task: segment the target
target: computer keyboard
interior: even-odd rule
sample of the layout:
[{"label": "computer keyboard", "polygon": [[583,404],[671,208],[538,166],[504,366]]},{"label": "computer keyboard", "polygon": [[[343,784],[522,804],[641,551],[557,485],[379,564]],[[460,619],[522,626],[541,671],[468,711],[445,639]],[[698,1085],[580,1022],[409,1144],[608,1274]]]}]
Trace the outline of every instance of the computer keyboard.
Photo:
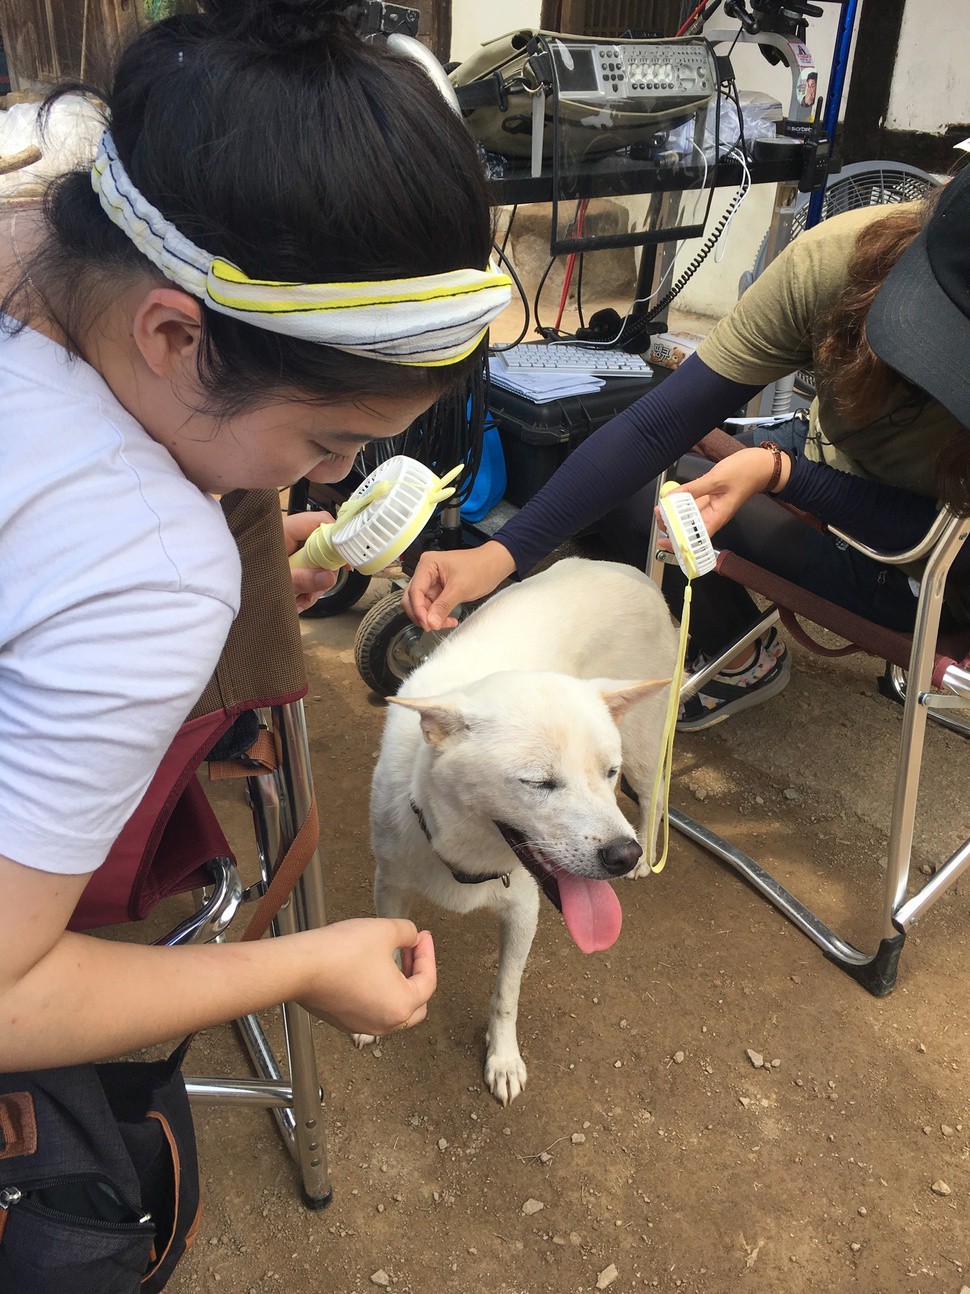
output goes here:
[{"label": "computer keyboard", "polygon": [[586,347],[576,344],[524,343],[494,356],[514,372],[547,373],[585,373],[603,377],[621,377],[642,378],[651,376],[653,370],[641,357],[621,351],[597,347]]}]

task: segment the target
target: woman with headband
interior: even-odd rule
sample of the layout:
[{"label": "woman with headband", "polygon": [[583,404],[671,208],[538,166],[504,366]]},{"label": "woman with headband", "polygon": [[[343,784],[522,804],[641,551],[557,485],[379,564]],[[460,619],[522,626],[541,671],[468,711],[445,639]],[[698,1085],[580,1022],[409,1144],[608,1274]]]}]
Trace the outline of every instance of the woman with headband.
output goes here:
[{"label": "woman with headband", "polygon": [[[489,269],[490,220],[480,163],[465,131],[422,68],[359,42],[347,17],[359,6],[295,0],[204,0],[201,13],[169,19],[139,35],[122,55],[106,102],[109,122],[92,172],[70,174],[52,184],[42,213],[7,217],[0,274],[3,294],[0,375],[5,431],[0,456],[0,1071],[16,1071],[105,1058],[292,999],[342,1029],[378,1034],[422,1020],[436,979],[431,938],[406,921],[360,920],[258,943],[163,949],[108,942],[66,932],[76,901],[147,786],[168,745],[212,673],[238,605],[240,564],[214,493],[343,478],[363,444],[401,433],[439,397],[465,382],[480,359],[488,323],[509,300],[509,281]],[[291,552],[308,536],[307,519],[290,527]],[[393,955],[408,949],[403,974]]]}]

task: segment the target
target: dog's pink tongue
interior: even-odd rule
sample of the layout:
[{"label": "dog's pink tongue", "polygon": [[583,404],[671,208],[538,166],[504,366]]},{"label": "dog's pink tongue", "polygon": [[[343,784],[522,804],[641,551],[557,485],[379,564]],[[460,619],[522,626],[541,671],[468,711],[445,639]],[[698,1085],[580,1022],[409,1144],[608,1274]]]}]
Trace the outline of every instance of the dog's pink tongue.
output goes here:
[{"label": "dog's pink tongue", "polygon": [[613,945],[619,936],[622,924],[622,910],[618,899],[608,882],[580,877],[557,868],[556,879],[559,887],[563,918],[572,937],[582,952],[590,953],[607,949]]}]

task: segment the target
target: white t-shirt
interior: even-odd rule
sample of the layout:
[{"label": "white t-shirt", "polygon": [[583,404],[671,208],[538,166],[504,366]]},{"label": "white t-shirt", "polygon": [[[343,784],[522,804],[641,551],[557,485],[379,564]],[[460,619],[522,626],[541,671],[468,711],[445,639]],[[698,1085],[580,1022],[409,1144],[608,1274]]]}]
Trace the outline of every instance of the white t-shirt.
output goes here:
[{"label": "white t-shirt", "polygon": [[240,576],[238,553],[216,501],[187,480],[172,457],[127,413],[95,370],[37,332],[26,330],[0,338],[0,854],[29,867],[60,873],[85,873],[97,868],[142,796],[171,740],[208,682],[238,608]]}]

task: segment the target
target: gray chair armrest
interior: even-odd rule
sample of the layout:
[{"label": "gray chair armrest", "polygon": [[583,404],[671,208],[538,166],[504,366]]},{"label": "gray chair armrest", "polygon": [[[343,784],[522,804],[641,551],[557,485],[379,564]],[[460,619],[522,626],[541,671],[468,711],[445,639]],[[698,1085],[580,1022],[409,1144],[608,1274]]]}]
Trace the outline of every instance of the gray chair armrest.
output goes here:
[{"label": "gray chair armrest", "polygon": [[[944,541],[953,539],[963,526],[964,532],[960,537],[961,544],[970,534],[970,519],[956,516],[948,507],[943,507],[922,539],[910,549],[902,552],[891,553],[872,548],[835,527],[827,527],[832,535],[866,556],[887,565],[905,565],[924,559]],[[955,557],[958,546],[953,553]]]}]

